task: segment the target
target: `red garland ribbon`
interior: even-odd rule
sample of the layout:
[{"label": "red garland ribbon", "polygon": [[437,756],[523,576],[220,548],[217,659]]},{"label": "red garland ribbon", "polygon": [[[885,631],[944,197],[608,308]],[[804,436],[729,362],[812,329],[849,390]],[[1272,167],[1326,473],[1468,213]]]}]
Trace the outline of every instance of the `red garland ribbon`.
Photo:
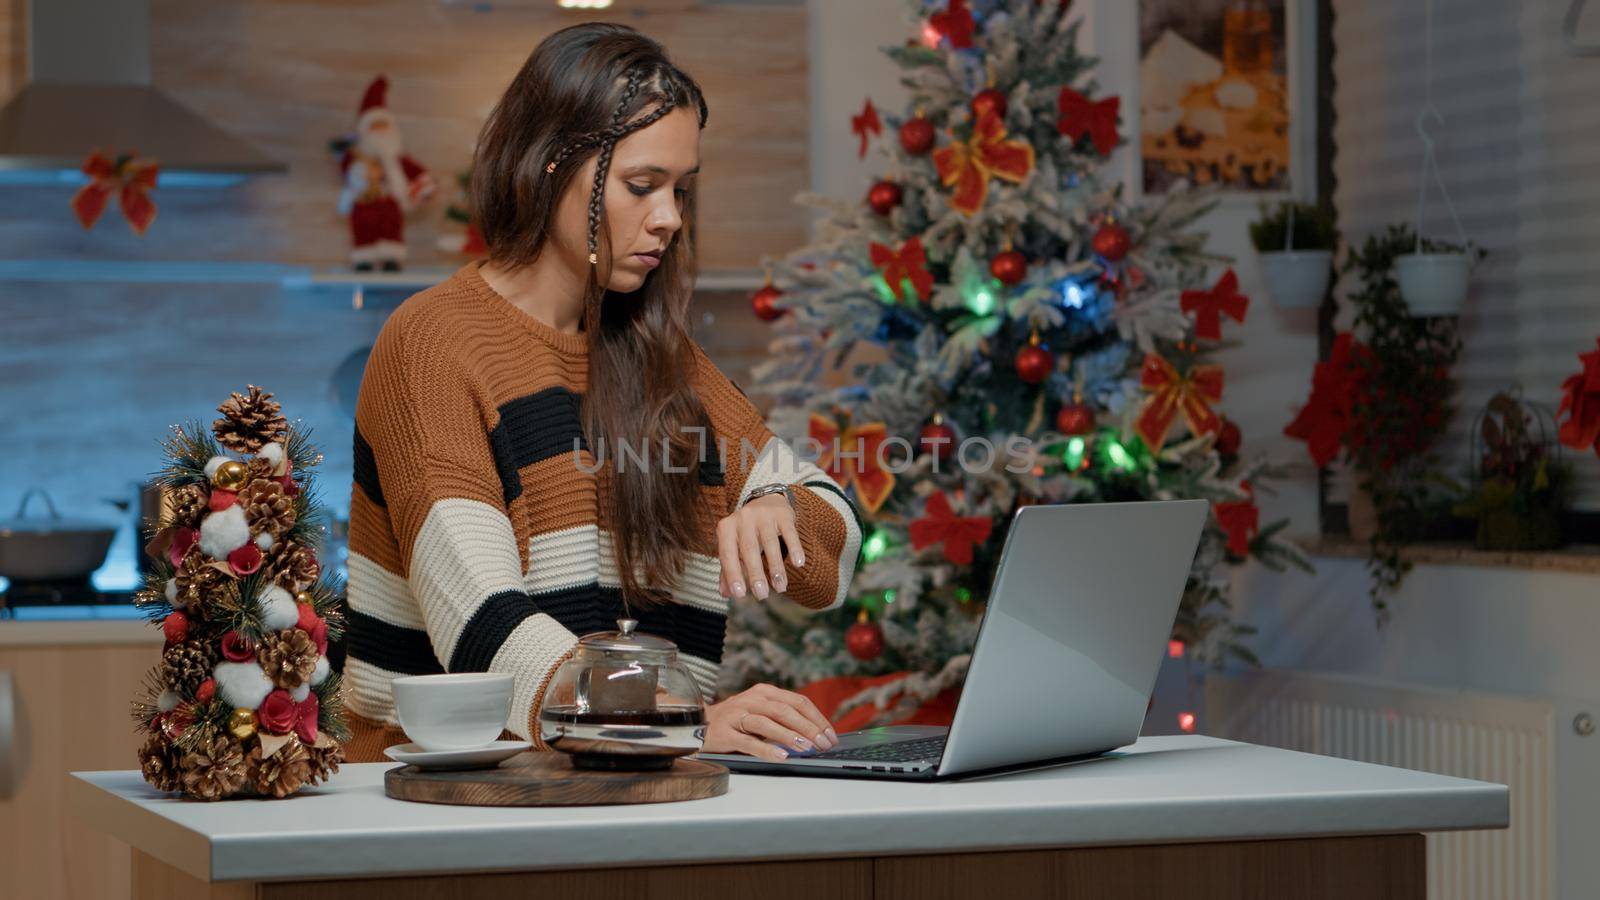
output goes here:
[{"label": "red garland ribbon", "polygon": [[949,0],[947,10],[933,13],[930,17],[930,24],[935,31],[949,40],[953,49],[967,49],[973,47],[972,38],[975,28],[975,23],[970,11],[966,7],[965,0]]},{"label": "red garland ribbon", "polygon": [[1212,364],[1195,365],[1185,374],[1180,374],[1169,361],[1154,352],[1146,355],[1141,369],[1140,388],[1154,393],[1146,402],[1135,423],[1135,430],[1153,453],[1158,452],[1178,414],[1182,413],[1191,432],[1197,436],[1220,430],[1221,419],[1209,405],[1221,401],[1225,374],[1220,366]]},{"label": "red garland ribbon", "polygon": [[1063,87],[1058,96],[1058,132],[1075,143],[1087,133],[1096,151],[1103,156],[1108,155],[1115,147],[1118,141],[1117,126],[1120,102],[1119,97],[1114,96],[1098,101],[1092,101],[1071,88]]},{"label": "red garland ribbon", "polygon": [[851,130],[860,137],[860,145],[858,151],[858,158],[864,158],[868,147],[869,133],[874,136],[882,134],[882,125],[871,101],[868,97],[861,113],[851,117]]},{"label": "red garland ribbon", "polygon": [[921,301],[925,301],[930,297],[933,287],[933,278],[926,268],[926,255],[918,237],[914,236],[906,241],[898,251],[878,242],[870,242],[869,249],[871,261],[881,272],[890,290],[898,300],[904,301],[902,281],[909,278]]},{"label": "red garland ribbon", "polygon": [[1317,363],[1314,368],[1311,394],[1306,404],[1283,432],[1286,436],[1306,441],[1314,463],[1320,468],[1327,466],[1334,458],[1355,423],[1355,405],[1366,377],[1365,361],[1371,359],[1371,350],[1354,339],[1350,332],[1342,332],[1337,335],[1328,360]]},{"label": "red garland ribbon", "polygon": [[1562,385],[1563,394],[1557,414],[1558,419],[1565,414],[1566,420],[1559,427],[1559,439],[1563,445],[1580,450],[1594,449],[1600,455],[1600,338],[1596,338],[1597,349],[1588,353],[1580,353],[1579,358],[1583,365],[1582,371],[1567,378]]},{"label": "red garland ribbon", "polygon": [[951,207],[969,216],[983,206],[991,176],[1019,184],[1033,171],[1035,161],[1034,148],[1025,140],[1007,138],[1001,117],[990,108],[977,122],[970,138],[965,143],[953,143],[934,151],[934,161],[943,185],[954,188],[949,199]]},{"label": "red garland ribbon", "polygon": [[1183,290],[1180,296],[1180,308],[1186,314],[1193,314],[1195,321],[1195,336],[1202,339],[1221,340],[1221,317],[1225,315],[1239,323],[1243,323],[1250,298],[1238,292],[1238,279],[1230,267],[1209,290]]},{"label": "red garland ribbon", "polygon": [[828,473],[842,489],[855,482],[858,497],[869,512],[876,513],[891,493],[896,477],[879,463],[879,449],[889,435],[884,422],[874,422],[851,426],[841,431],[838,423],[814,411],[809,418],[809,435],[821,448],[815,464]]},{"label": "red garland ribbon", "polygon": [[1241,485],[1250,496],[1248,500],[1213,503],[1213,512],[1218,524],[1227,536],[1227,546],[1230,553],[1239,557],[1248,556],[1251,540],[1259,531],[1259,510],[1253,499],[1253,489],[1247,481]]},{"label": "red garland ribbon", "polygon": [[147,195],[157,184],[158,166],[154,161],[140,159],[133,153],[111,159],[96,150],[89,155],[80,170],[91,180],[77,191],[71,201],[71,206],[81,226],[87,230],[95,224],[104,211],[113,192],[117,193],[122,211],[134,232],[142,237],[156,215],[156,206]]},{"label": "red garland ribbon", "polygon": [[945,559],[956,565],[968,565],[973,561],[974,546],[987,540],[992,530],[993,522],[989,516],[956,516],[946,495],[941,491],[928,497],[924,510],[925,516],[909,523],[909,535],[914,548],[919,549],[941,542]]}]

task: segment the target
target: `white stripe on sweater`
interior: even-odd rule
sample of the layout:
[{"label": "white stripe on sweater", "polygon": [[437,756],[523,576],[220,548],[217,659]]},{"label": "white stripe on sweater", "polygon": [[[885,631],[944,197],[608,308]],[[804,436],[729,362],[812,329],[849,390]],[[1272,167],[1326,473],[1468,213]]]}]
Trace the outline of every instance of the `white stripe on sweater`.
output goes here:
[{"label": "white stripe on sweater", "polygon": [[425,628],[419,609],[408,585],[401,577],[392,573],[376,562],[352,551],[348,556],[347,598],[351,609],[396,626],[417,629]]},{"label": "white stripe on sweater", "polygon": [[514,678],[513,693],[507,726],[513,733],[530,740],[530,716],[534,713],[533,704],[538,687],[544,680],[554,660],[558,659],[577,643],[577,637],[550,616],[540,613],[529,617],[518,624],[496,654],[490,666],[490,671],[511,673]]},{"label": "white stripe on sweater", "polygon": [[523,578],[512,524],[504,511],[481,502],[462,498],[444,498],[433,503],[417,535],[411,560],[409,581],[427,624],[427,631],[440,660],[449,661],[465,627],[486,598],[507,591],[523,592]]},{"label": "white stripe on sweater", "polygon": [[401,675],[361,659],[347,656],[343,669],[342,695],[345,703],[352,712],[366,719],[398,726],[399,722],[395,714],[391,681]]}]

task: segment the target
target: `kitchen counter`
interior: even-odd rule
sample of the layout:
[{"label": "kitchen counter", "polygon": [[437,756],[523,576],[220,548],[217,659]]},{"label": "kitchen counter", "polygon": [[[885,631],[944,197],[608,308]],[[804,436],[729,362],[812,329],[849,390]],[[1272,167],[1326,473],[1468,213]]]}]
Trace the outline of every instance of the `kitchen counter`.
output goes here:
[{"label": "kitchen counter", "polygon": [[4,617],[0,617],[0,647],[51,645],[93,645],[138,644],[160,645],[163,641],[161,630],[149,624],[143,611],[130,604],[105,604],[21,606],[6,610]]},{"label": "kitchen counter", "polygon": [[[342,879],[344,897],[394,897],[395,879],[438,875],[587,870],[600,874],[642,866],[642,876],[687,866],[711,879],[717,870],[756,872],[777,859],[867,865],[867,892],[842,896],[891,896],[883,864],[904,857],[929,865],[956,859],[965,866],[939,877],[940,886],[958,885],[971,864],[1038,853],[1121,854],[1133,873],[1154,871],[1144,855],[1201,847],[1200,860],[1237,858],[1235,866],[1266,865],[1288,878],[1308,847],[1334,853],[1307,870],[1338,874],[1339,896],[1411,897],[1408,886],[1376,893],[1370,884],[1347,893],[1356,859],[1383,877],[1423,878],[1420,831],[1502,828],[1509,822],[1509,794],[1502,786],[1195,736],[1147,737],[1107,759],[1001,776],[932,784],[733,775],[727,795],[700,801],[647,805],[550,808],[486,808],[407,803],[385,797],[381,778],[391,764],[348,765],[329,783],[285,801],[188,802],[154,791],[133,771],[73,773],[68,795],[76,815],[136,848],[135,883],[158,876],[165,891],[182,881],[202,897],[223,882],[259,882],[264,897],[272,883]],[[1292,848],[1301,855],[1250,864],[1251,853]],[[1189,896],[1204,896],[1202,862]],[[838,883],[846,869],[831,869],[825,884]],[[385,893],[363,893],[367,884],[391,886]],[[1275,897],[1324,896],[1289,890]]]}]

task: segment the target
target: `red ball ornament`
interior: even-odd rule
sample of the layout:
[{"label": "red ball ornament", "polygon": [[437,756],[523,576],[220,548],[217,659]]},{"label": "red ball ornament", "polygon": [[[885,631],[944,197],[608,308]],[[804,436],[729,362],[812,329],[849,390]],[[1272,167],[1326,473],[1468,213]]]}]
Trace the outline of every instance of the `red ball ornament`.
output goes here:
[{"label": "red ball ornament", "polygon": [[1048,377],[1054,366],[1054,358],[1050,351],[1039,345],[1036,334],[1018,353],[1015,359],[1015,369],[1019,378],[1026,383],[1036,385],[1042,382]]},{"label": "red ball ornament", "polygon": [[956,450],[957,436],[955,430],[941,418],[937,417],[921,429],[919,436],[919,447],[926,453],[933,454],[941,462],[951,457]]},{"label": "red ball ornament", "polygon": [[889,181],[879,181],[873,185],[868,194],[868,203],[875,213],[881,216],[886,216],[901,203],[903,196],[902,188],[896,183]]},{"label": "red ball ornament", "polygon": [[917,156],[925,154],[933,147],[936,135],[935,128],[930,120],[919,115],[906,121],[900,128],[899,137],[903,150],[910,155]]},{"label": "red ball ornament", "polygon": [[1013,286],[1021,282],[1027,274],[1027,259],[1020,251],[1009,250],[996,255],[991,261],[990,270],[992,275],[1006,285]]},{"label": "red ball ornament", "polygon": [[189,626],[189,622],[185,613],[181,611],[175,611],[166,616],[162,623],[162,629],[167,643],[171,644],[180,643],[186,639]]},{"label": "red ball ornament", "polygon": [[237,500],[237,492],[215,488],[209,495],[208,506],[211,512],[220,512],[232,506]]},{"label": "red ball ornament", "polygon": [[1065,435],[1072,436],[1089,434],[1093,429],[1095,422],[1094,410],[1089,406],[1076,400],[1063,405],[1058,411],[1056,419],[1057,430]]},{"label": "red ball ornament", "polygon": [[972,98],[970,106],[974,121],[980,121],[988,110],[992,110],[998,117],[1003,118],[1006,112],[1007,104],[1005,95],[1000,91],[991,87],[981,91]]},{"label": "red ball ornament", "polygon": [[1116,262],[1126,257],[1131,247],[1131,237],[1126,229],[1115,223],[1107,223],[1100,228],[1092,239],[1092,247],[1095,252],[1109,261]]},{"label": "red ball ornament", "polygon": [[876,659],[882,652],[884,645],[884,639],[881,627],[875,622],[866,620],[863,613],[863,618],[849,627],[845,635],[845,644],[851,655],[862,661]]},{"label": "red ball ornament", "polygon": [[782,316],[786,310],[777,307],[774,302],[783,294],[780,290],[769,283],[754,293],[751,301],[753,313],[763,321],[771,322]]},{"label": "red ball ornament", "polygon": [[1233,457],[1237,456],[1242,439],[1242,434],[1238,425],[1230,419],[1224,418],[1214,445],[1218,453],[1223,457]]},{"label": "red ball ornament", "polygon": [[214,699],[217,688],[214,678],[206,678],[195,691],[195,700],[201,704],[208,704]]},{"label": "red ball ornament", "polygon": [[310,634],[314,629],[319,618],[311,604],[307,603],[299,603],[297,607],[298,618],[296,627]]}]

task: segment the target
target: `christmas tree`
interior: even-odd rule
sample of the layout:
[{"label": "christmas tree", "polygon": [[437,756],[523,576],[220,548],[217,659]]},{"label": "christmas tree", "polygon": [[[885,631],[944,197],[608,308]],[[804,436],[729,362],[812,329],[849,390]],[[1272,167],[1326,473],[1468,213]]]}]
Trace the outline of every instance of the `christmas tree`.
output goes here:
[{"label": "christmas tree", "polygon": [[251,384],[245,394],[233,393],[209,430],[199,423],[176,427],[164,443],[168,463],[158,476],[170,497],[146,547],[154,565],[136,601],[163,630],[166,646],[132,707],[136,727],[149,736],[139,753],[142,774],[155,788],[209,801],[240,795],[285,797],[336,773],[348,731],[343,719],[339,676],[331,671],[326,648],[342,632],[341,591],[321,570],[315,551],[323,514],[310,480],[320,459],[306,431],[286,421],[272,395]]},{"label": "christmas tree", "polygon": [[842,608],[818,617],[780,604],[739,602],[730,617],[722,687],[735,689],[762,680],[798,688],[835,675],[898,676],[846,700],[838,714],[870,701],[881,708],[871,723],[893,721],[962,680],[1011,513],[1026,503],[1205,498],[1213,505],[1173,631],[1173,647],[1207,663],[1254,659],[1244,640],[1252,630],[1231,618],[1226,567],[1252,557],[1275,569],[1308,563],[1281,535],[1287,521],[1261,525],[1253,494],[1272,473],[1265,460],[1241,458],[1239,428],[1222,416],[1223,370],[1207,358],[1221,345],[1224,318],[1242,322],[1248,305],[1226,260],[1206,254],[1194,224],[1215,201],[1181,188],[1146,206],[1132,206],[1096,170],[1118,143],[1118,98],[1098,96],[1068,2],[911,0],[909,21],[922,40],[887,48],[912,95],[904,115],[879,117],[870,100],[853,121],[863,155],[875,137],[887,169],[860,204],[804,193],[796,200],[823,211],[812,243],[765,264],[770,276],[752,306],[774,329],[768,356],[745,387],[768,404],[773,432],[817,454],[817,463],[853,494],[866,535],[850,598]]}]

